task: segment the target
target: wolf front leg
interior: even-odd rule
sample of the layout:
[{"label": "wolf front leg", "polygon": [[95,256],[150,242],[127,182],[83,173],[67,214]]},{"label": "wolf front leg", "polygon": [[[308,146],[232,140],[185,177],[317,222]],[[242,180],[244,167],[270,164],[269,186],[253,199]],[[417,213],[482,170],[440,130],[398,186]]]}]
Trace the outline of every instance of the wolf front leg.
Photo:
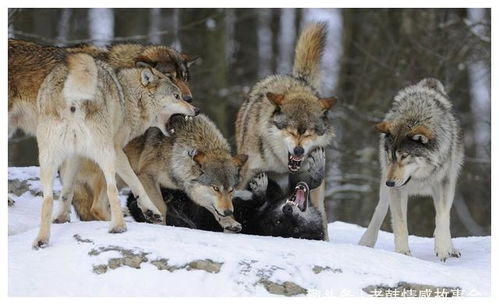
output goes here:
[{"label": "wolf front leg", "polygon": [[378,233],[385,218],[388,210],[390,197],[388,188],[385,184],[384,179],[381,179],[379,191],[379,200],[372,218],[365,233],[364,233],[359,242],[359,245],[365,246],[372,247],[376,244]]},{"label": "wolf front leg", "polygon": [[327,214],[325,208],[325,201],[324,203],[325,195],[325,179],[324,179],[318,188],[311,190],[310,193],[312,203],[318,210],[321,215],[324,233],[324,239],[325,241],[329,241],[328,229],[328,223]]},{"label": "wolf front leg", "polygon": [[151,197],[150,198],[163,217],[162,223],[166,225],[167,206],[162,196],[160,186],[158,182],[154,180],[152,176],[145,173],[141,173],[138,177],[147,194]]},{"label": "wolf front leg", "polygon": [[62,160],[59,160],[58,155],[43,145],[39,143],[40,151],[39,155],[40,171],[40,180],[42,184],[43,192],[43,200],[41,214],[41,222],[39,232],[37,237],[32,244],[34,249],[44,248],[48,246],[50,235],[50,228],[52,220],[53,200],[53,182],[55,178],[58,166],[59,166]]},{"label": "wolf front leg", "polygon": [[81,161],[81,156],[73,155],[65,160],[64,164],[61,168],[60,177],[62,185],[62,189],[61,194],[59,200],[59,208],[56,217],[53,222],[56,223],[64,223],[70,221],[70,209],[73,196],[75,179],[79,170]]},{"label": "wolf front leg", "polygon": [[126,155],[121,148],[116,147],[116,157],[117,171],[119,175],[131,189],[135,196],[138,197],[138,205],[142,211],[145,218],[149,221],[153,223],[163,223],[163,219],[160,212],[153,203],[146,192],[141,182],[133,170]]},{"label": "wolf front leg", "polygon": [[452,257],[460,258],[461,253],[453,247],[451,238],[450,225],[450,213],[454,197],[456,180],[452,181],[446,178],[441,182],[432,188],[433,198],[436,213],[434,237],[435,237],[435,252],[439,259],[445,262],[447,258]]},{"label": "wolf front leg", "polygon": [[408,243],[407,213],[408,194],[404,191],[392,189],[389,190],[390,196],[390,208],[392,219],[392,229],[394,234],[395,244],[395,248],[396,252],[407,255],[411,255],[410,249]]}]

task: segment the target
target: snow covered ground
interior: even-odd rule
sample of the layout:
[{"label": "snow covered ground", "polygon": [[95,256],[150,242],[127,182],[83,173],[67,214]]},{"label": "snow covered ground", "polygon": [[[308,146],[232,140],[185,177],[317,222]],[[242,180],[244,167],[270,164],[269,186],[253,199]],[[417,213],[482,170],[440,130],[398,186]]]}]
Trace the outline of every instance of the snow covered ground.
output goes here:
[{"label": "snow covered ground", "polygon": [[[28,181],[29,191],[19,195],[8,194],[16,202],[9,210],[8,274],[9,296],[251,296],[296,295],[301,296],[368,295],[366,287],[402,287],[408,283],[443,287],[465,296],[489,296],[491,291],[490,250],[490,237],[457,238],[453,241],[462,254],[461,259],[450,259],[444,264],[433,255],[433,239],[411,236],[409,241],[414,257],[408,257],[393,252],[393,235],[382,231],[375,249],[355,245],[365,229],[355,225],[339,222],[329,224],[330,242],[326,242],[217,233],[189,229],[137,223],[127,218],[128,231],[122,234],[108,234],[106,222],[80,222],[72,215],[72,223],[53,224],[50,247],[37,251],[31,249],[31,244],[37,233],[41,200],[39,194],[38,167],[26,168],[9,168],[9,180]],[[399,291],[386,289],[386,295]],[[372,293],[379,293],[383,289],[377,288]]]}]

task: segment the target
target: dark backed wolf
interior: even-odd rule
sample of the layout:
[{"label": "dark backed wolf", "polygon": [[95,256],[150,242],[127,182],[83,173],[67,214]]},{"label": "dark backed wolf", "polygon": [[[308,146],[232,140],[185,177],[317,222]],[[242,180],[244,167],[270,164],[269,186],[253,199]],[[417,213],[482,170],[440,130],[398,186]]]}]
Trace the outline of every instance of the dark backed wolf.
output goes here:
[{"label": "dark backed wolf", "polygon": [[[290,179],[290,185],[294,186],[285,194],[277,183],[267,178],[266,174],[260,173],[251,179],[248,186],[248,191],[233,197],[234,214],[235,220],[243,225],[240,233],[254,235],[301,238],[305,239],[324,240],[324,231],[320,213],[310,202],[310,187],[317,187],[323,179],[316,179],[312,177],[319,177],[324,175],[323,151],[318,151],[315,155],[313,170],[305,174],[293,175]],[[207,209],[193,203],[191,199],[182,191],[161,188],[162,196],[169,209],[166,219],[166,225],[191,228],[210,231],[221,232],[224,230]],[[139,222],[146,222],[133,194],[130,194],[127,200],[128,209],[135,220]]]},{"label": "dark backed wolf", "polygon": [[[320,68],[320,62],[325,46],[327,34],[325,23],[315,23],[307,26],[300,35],[296,46],[293,73],[289,75],[271,75],[258,82],[251,90],[247,99],[242,105],[238,113],[236,124],[236,139],[238,152],[249,155],[249,159],[242,171],[242,180],[239,188],[243,189],[255,174],[262,171],[280,174],[287,174],[307,169],[306,156],[316,148],[325,147],[329,144],[334,134],[327,116],[328,111],[336,103],[336,98],[323,98],[319,96],[319,89],[321,81]],[[327,219],[324,204],[325,183],[312,191],[312,204],[321,212],[325,232],[327,225]]]}]

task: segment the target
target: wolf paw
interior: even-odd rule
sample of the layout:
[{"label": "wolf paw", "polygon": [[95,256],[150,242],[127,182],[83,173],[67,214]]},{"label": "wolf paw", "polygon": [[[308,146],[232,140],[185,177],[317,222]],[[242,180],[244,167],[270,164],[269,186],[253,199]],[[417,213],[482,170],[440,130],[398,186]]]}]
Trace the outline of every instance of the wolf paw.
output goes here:
[{"label": "wolf paw", "polygon": [[65,223],[69,223],[70,221],[70,215],[68,214],[64,214],[57,216],[53,221],[53,223],[58,224]]},{"label": "wolf paw", "polygon": [[127,228],[125,223],[124,222],[121,224],[115,225],[111,225],[111,227],[109,229],[109,233],[122,233],[127,231]]},{"label": "wolf paw", "polygon": [[239,223],[235,222],[235,223],[227,227],[224,227],[224,232],[228,232],[237,233],[241,231],[242,229],[242,225]]},{"label": "wolf paw", "polygon": [[436,256],[443,262],[446,262],[447,259],[451,257],[458,258],[462,257],[461,256],[461,253],[457,250],[452,247],[448,248],[450,249],[436,249],[435,252]]},{"label": "wolf paw", "polygon": [[48,246],[48,238],[43,238],[37,237],[33,243],[33,246],[32,246],[34,250],[37,250],[45,248]]},{"label": "wolf paw", "polygon": [[224,218],[220,218],[218,222],[221,225],[225,232],[229,231],[235,233],[239,232],[242,230],[242,226],[239,222],[235,221],[232,217],[222,217]]},{"label": "wolf paw", "polygon": [[161,215],[152,211],[153,210],[148,209],[143,213],[145,218],[148,222],[159,224],[158,223],[163,223],[163,219]]},{"label": "wolf paw", "polygon": [[396,250],[396,252],[397,252],[404,255],[408,256],[412,256],[411,251],[408,249],[403,249],[401,250]]},{"label": "wolf paw", "polygon": [[256,175],[250,180],[249,185],[251,192],[259,196],[264,195],[267,189],[268,183],[268,179],[267,175],[263,172],[261,172]]}]

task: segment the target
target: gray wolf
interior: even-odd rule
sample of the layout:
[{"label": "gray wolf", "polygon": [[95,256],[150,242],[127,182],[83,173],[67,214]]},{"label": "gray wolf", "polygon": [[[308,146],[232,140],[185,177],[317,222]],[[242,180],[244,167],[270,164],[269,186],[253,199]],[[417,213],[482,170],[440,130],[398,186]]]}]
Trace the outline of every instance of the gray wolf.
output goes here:
[{"label": "gray wolf", "polygon": [[[38,113],[37,96],[42,83],[47,76],[57,65],[66,64],[71,54],[80,53],[88,54],[102,62],[106,62],[113,70],[120,69],[128,69],[136,67],[151,67],[165,74],[180,90],[179,96],[183,98],[184,102],[174,104],[179,106],[178,113],[187,113],[196,108],[186,104],[192,102],[192,95],[186,81],[190,79],[189,66],[195,59],[180,53],[171,48],[159,45],[119,44],[102,48],[91,45],[81,45],[66,47],[45,46],[26,41],[14,39],[9,39],[8,74],[9,86],[9,127],[20,128],[28,134],[36,135],[36,130],[38,123]],[[69,208],[74,194],[78,195],[83,193],[79,188],[91,185],[96,187],[104,185],[91,181],[83,186],[80,180],[88,181],[95,173],[100,171],[99,167],[92,161],[78,156],[72,156],[61,165],[61,178],[63,186],[60,209],[54,221],[60,223],[69,221]],[[100,211],[94,211],[99,215]]]},{"label": "gray wolf", "polygon": [[[124,232],[126,227],[121,210],[115,176],[117,172],[132,189],[139,194],[145,214],[153,214],[151,218],[161,220],[160,216],[131,167],[123,148],[130,140],[145,132],[150,126],[158,126],[164,133],[168,133],[165,127],[174,112],[195,115],[196,109],[181,99],[179,89],[162,73],[150,67],[121,69],[115,73],[111,66],[84,53],[67,54],[64,61],[54,66],[41,84],[36,102],[38,119],[36,130],[36,136],[39,149],[40,177],[43,188],[43,201],[40,231],[33,245],[36,249],[48,246],[53,202],[53,181],[60,165],[68,158],[75,159],[68,164],[75,164],[80,156],[91,159],[98,164],[105,176],[106,190],[111,209],[111,220],[109,232],[114,233]],[[70,207],[62,207],[67,211]]]},{"label": "gray wolf", "polygon": [[[143,135],[131,141],[124,149],[132,167],[136,173],[151,199],[164,217],[168,216],[167,209],[159,188],[166,188],[183,191],[194,203],[207,209],[215,220],[225,229],[229,231],[238,231],[242,228],[233,218],[233,210],[232,199],[235,188],[239,181],[239,172],[247,159],[246,155],[231,155],[230,146],[211,120],[202,114],[188,120],[179,116],[173,117],[168,124],[168,129],[172,134],[167,137],[156,128],[151,128]],[[72,200],[78,214],[85,217],[88,210],[105,211],[104,201],[92,200],[103,196],[92,194],[79,196],[82,200]],[[95,220],[91,215],[86,220]]]},{"label": "gray wolf", "polygon": [[[296,172],[307,168],[306,157],[314,149],[327,146],[330,142],[334,134],[327,116],[328,112],[336,102],[336,97],[321,98],[318,92],[320,85],[320,61],[324,50],[326,38],[326,25],[321,23],[308,25],[299,36],[295,51],[295,57],[292,75],[275,75],[269,76],[258,82],[250,91],[248,97],[239,110],[236,123],[236,139],[238,152],[249,155],[249,159],[242,171],[242,179],[239,188],[243,189],[255,174],[262,171],[283,174]],[[327,219],[324,206],[324,199],[325,183],[312,191],[312,204],[320,211],[323,218],[325,231],[327,232]]]},{"label": "gray wolf", "polygon": [[28,134],[35,135],[38,118],[36,100],[39,88],[45,78],[55,66],[65,62],[68,56],[73,53],[86,53],[109,64],[113,69],[150,66],[168,76],[180,90],[185,101],[192,102],[192,95],[187,83],[190,77],[189,67],[195,59],[166,46],[157,45],[121,44],[101,48],[88,44],[64,47],[47,46],[16,39],[9,39],[8,44],[8,99],[9,127],[20,128]]},{"label": "gray wolf", "polygon": [[389,207],[392,215],[392,226],[395,237],[395,250],[400,253],[411,255],[408,243],[407,214],[407,204],[409,196],[432,195],[436,212],[434,238],[435,236],[435,254],[443,261],[450,257],[460,257],[460,252],[454,248],[451,240],[450,221],[450,213],[454,197],[456,183],[463,161],[463,142],[459,124],[453,112],[452,105],[441,82],[433,78],[427,78],[414,85],[401,90],[395,97],[392,108],[386,115],[384,121],[375,126],[380,133],[379,157],[382,168],[379,195],[379,201],[367,230],[362,237],[359,244],[372,247],[376,244],[378,232]]}]

